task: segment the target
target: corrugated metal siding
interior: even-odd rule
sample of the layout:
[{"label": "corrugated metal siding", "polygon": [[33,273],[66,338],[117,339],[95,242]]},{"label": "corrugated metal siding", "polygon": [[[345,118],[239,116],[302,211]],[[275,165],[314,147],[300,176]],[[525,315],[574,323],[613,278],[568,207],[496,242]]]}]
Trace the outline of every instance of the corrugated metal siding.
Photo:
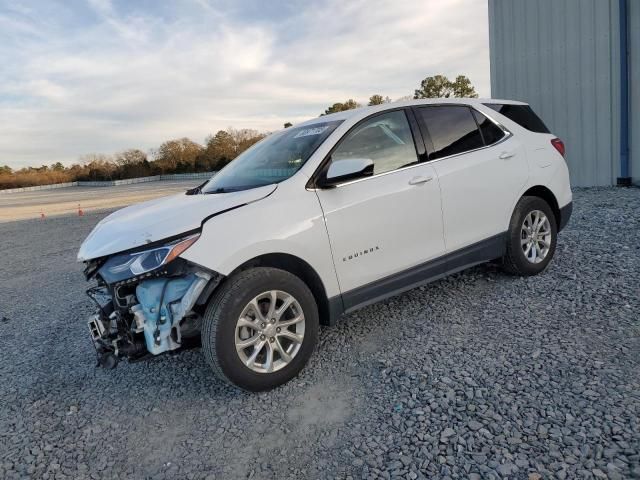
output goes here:
[{"label": "corrugated metal siding", "polygon": [[489,0],[491,77],[492,97],[521,100],[529,103],[555,134],[564,140],[567,147],[567,159],[571,173],[572,183],[577,186],[613,185],[618,174],[619,76],[618,11],[617,0]]},{"label": "corrugated metal siding", "polygon": [[629,48],[632,53],[629,58],[630,78],[630,99],[631,108],[630,112],[631,122],[630,139],[631,171],[632,179],[636,184],[640,184],[640,1],[636,0],[629,1],[628,11],[629,21]]}]

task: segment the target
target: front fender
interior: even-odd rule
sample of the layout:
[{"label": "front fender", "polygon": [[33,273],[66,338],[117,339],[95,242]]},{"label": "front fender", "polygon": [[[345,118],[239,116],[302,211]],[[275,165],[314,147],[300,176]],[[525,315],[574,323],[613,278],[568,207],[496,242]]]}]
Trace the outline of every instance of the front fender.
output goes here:
[{"label": "front fender", "polygon": [[284,182],[272,195],[258,202],[244,206],[212,218],[203,225],[201,238],[181,256],[185,259],[227,276],[241,265],[258,256],[274,253],[283,253],[301,258],[313,268],[321,279],[328,297],[339,295],[340,291],[336,276],[328,237],[321,208],[315,192],[302,189],[292,194],[292,186],[285,186]]}]

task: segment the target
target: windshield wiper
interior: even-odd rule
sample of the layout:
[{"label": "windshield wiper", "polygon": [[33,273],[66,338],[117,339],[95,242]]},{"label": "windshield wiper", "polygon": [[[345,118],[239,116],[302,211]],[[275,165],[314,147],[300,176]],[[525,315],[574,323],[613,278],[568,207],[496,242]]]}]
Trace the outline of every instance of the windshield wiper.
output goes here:
[{"label": "windshield wiper", "polygon": [[209,180],[206,181],[196,187],[195,187],[186,191],[186,195],[196,195],[202,193],[202,188],[207,184]]},{"label": "windshield wiper", "polygon": [[201,193],[208,194],[215,194],[228,193],[235,192],[247,189],[248,188],[242,187],[232,187],[228,188],[222,187],[220,187],[213,190],[208,190]]},{"label": "windshield wiper", "polygon": [[226,187],[220,187],[216,189],[208,191],[205,191],[202,193],[209,194],[228,193],[242,191],[260,187],[265,185],[261,184],[251,185],[232,187],[224,188]]}]

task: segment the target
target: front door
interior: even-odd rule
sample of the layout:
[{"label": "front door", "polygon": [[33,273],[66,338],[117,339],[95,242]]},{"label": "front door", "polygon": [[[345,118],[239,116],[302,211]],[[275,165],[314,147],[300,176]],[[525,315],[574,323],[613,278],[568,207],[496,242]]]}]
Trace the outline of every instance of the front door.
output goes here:
[{"label": "front door", "polygon": [[[444,254],[444,244],[439,184],[435,169],[430,164],[420,162],[406,112],[400,109],[370,117],[354,127],[339,143],[332,153],[331,162],[357,158],[368,158],[374,162],[374,175],[350,181],[333,188],[317,190],[317,194],[322,207],[333,254],[336,271],[343,296],[354,289],[371,288],[364,297],[374,298],[378,281],[384,281],[403,271],[419,265]],[[348,310],[351,306],[345,299],[345,306]]]}]

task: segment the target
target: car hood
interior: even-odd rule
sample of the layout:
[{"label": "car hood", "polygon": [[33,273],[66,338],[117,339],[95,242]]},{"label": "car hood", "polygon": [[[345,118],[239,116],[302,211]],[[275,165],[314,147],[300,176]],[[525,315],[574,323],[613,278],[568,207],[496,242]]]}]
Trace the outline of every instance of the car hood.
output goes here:
[{"label": "car hood", "polygon": [[194,195],[178,194],[157,199],[126,207],[111,214],[99,222],[82,244],[78,253],[78,261],[85,261],[128,250],[198,229],[207,218],[229,209],[257,201],[269,195],[276,189],[278,185],[269,185],[236,192],[213,194],[198,194]]}]

